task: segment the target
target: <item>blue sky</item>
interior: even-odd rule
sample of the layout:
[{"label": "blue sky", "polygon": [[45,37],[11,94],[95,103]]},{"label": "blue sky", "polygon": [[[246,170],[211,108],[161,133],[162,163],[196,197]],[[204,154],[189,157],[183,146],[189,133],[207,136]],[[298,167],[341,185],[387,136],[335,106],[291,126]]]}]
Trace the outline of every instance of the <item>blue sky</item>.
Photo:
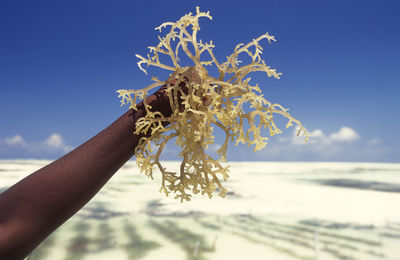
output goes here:
[{"label": "blue sky", "polygon": [[[213,20],[202,19],[200,38],[214,41],[216,57],[223,60],[239,42],[247,42],[266,32],[276,36],[277,42],[264,47],[264,57],[269,64],[284,74],[280,80],[267,79],[264,75],[254,75],[253,80],[263,88],[266,98],[290,108],[293,115],[301,121],[314,136],[308,144],[302,146],[301,140],[293,138],[293,129],[286,129],[281,136],[274,136],[266,150],[254,153],[246,146],[232,147],[227,158],[232,160],[383,161],[400,162],[400,153],[398,133],[400,122],[399,87],[400,49],[399,19],[400,7],[398,1],[281,1],[250,0],[244,1],[77,1],[20,1],[2,0],[0,7],[0,158],[56,158],[82,143],[105,127],[125,111],[126,107],[121,108],[115,91],[122,88],[142,88],[150,83],[150,78],[137,68],[135,53],[146,55],[146,47],[158,43],[154,28],[167,21],[175,21],[190,11],[194,12],[197,5],[204,11],[210,10]],[[148,71],[154,75],[166,76],[155,69]],[[169,159],[176,159],[172,151]]]}]

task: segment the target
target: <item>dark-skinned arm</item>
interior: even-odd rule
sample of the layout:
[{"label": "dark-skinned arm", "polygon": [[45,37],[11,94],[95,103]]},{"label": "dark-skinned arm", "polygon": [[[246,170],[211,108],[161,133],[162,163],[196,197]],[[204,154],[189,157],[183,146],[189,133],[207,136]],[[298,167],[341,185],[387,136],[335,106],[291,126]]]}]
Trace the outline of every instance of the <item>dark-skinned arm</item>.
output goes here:
[{"label": "dark-skinned arm", "polygon": [[[114,174],[123,165],[131,158],[141,136],[132,134],[135,130],[135,122],[141,117],[145,115],[143,104],[139,104],[137,111],[130,110],[94,137],[74,150],[57,160],[28,176],[4,192],[0,196],[0,258],[9,260],[22,259],[26,256],[44,240],[51,233],[83,207],[104,185]],[[146,99],[154,111],[159,111],[166,116],[172,112],[163,87],[157,92]]]}]

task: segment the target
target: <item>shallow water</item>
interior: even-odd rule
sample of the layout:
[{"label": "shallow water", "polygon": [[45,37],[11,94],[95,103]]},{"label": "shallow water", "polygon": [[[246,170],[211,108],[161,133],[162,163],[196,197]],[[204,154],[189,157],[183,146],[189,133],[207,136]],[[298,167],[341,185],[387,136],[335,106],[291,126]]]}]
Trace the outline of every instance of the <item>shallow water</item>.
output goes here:
[{"label": "shallow water", "polygon": [[[400,253],[400,164],[358,163],[309,163],[241,162],[231,163],[231,175],[225,186],[230,190],[226,198],[194,197],[192,201],[181,203],[158,192],[160,179],[151,180],[140,174],[133,161],[120,170],[100,192],[79,212],[49,237],[30,255],[29,259],[79,260],[98,259],[399,259]],[[12,161],[0,161],[0,192],[35,170],[46,165],[48,161]],[[166,162],[169,167],[177,166],[177,162]]]}]

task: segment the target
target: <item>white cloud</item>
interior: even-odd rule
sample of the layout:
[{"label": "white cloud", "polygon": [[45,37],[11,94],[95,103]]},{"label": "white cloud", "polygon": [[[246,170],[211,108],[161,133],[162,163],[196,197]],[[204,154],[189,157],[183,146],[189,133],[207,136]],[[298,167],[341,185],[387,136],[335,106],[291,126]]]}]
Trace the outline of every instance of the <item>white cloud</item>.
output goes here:
[{"label": "white cloud", "polygon": [[361,138],[360,137],[356,131],[349,127],[345,126],[342,126],[339,131],[331,134],[329,137],[331,140],[339,142],[352,142],[357,140]]},{"label": "white cloud", "polygon": [[7,157],[11,154],[17,157],[34,157],[51,156],[49,157],[60,155],[70,151],[74,148],[65,143],[63,137],[57,133],[53,133],[47,138],[43,141],[35,142],[26,142],[21,135],[15,135],[11,137],[4,138],[2,141],[0,138],[0,155]]},{"label": "white cloud", "polygon": [[378,138],[374,138],[370,140],[367,142],[368,145],[373,146],[379,145],[383,142]]},{"label": "white cloud", "polygon": [[[351,143],[356,141],[360,139],[360,135],[352,128],[346,126],[342,126],[338,131],[327,135],[320,129],[316,129],[312,131],[309,131],[310,136],[309,140],[305,145],[312,146],[328,146],[340,143]],[[304,142],[304,138],[297,136],[297,129],[294,129],[290,138],[281,137],[279,142],[288,143],[291,145],[302,145]]]},{"label": "white cloud", "polygon": [[63,138],[59,134],[55,133],[51,135],[45,140],[45,143],[50,147],[59,148],[63,146],[64,144]]},{"label": "white cloud", "polygon": [[72,150],[73,148],[72,146],[66,145],[61,135],[57,133],[55,133],[51,135],[44,141],[44,144],[51,148],[63,150],[64,152],[68,152]]},{"label": "white cloud", "polygon": [[210,145],[209,146],[207,150],[209,151],[216,152],[221,148],[221,145],[219,144],[212,144]]},{"label": "white cloud", "polygon": [[313,131],[312,130],[311,134],[313,137],[314,138],[324,138],[325,136],[322,130],[318,129],[317,129]]},{"label": "white cloud", "polygon": [[23,136],[17,135],[12,136],[14,137],[6,138],[5,137],[4,142],[9,145],[18,145],[25,146],[26,144],[22,137]]},{"label": "white cloud", "polygon": [[374,138],[360,142],[361,137],[354,128],[343,126],[336,131],[331,133],[324,133],[322,129],[309,130],[310,136],[308,143],[304,143],[304,138],[297,136],[297,129],[293,130],[290,135],[282,136],[275,141],[273,137],[265,149],[257,153],[258,159],[273,160],[317,160],[324,161],[328,160],[333,161],[337,161],[380,160],[376,158],[385,158],[388,152],[384,147],[380,139]]}]

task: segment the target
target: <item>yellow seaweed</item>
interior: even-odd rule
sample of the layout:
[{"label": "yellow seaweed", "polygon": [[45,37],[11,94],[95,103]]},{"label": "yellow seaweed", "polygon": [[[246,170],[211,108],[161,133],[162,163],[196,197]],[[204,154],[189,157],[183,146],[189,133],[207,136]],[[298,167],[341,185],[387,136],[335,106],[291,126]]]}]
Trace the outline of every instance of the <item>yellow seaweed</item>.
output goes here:
[{"label": "yellow seaweed", "polygon": [[[204,17],[211,19],[209,12],[201,12],[197,6],[195,14],[187,14],[174,23],[168,21],[155,29],[160,31],[170,28],[166,36],[158,36],[159,45],[149,47],[147,57],[136,55],[139,59],[138,66],[142,71],[147,72],[143,65],[159,67],[173,72],[168,81],[161,81],[152,76],[154,83],[140,90],[118,90],[122,105],[128,103],[132,109],[137,109],[136,103],[143,100],[147,114],[137,121],[135,134],[146,133],[151,129],[152,136],[141,138],[135,152],[138,168],[152,179],[154,167],[158,168],[162,175],[161,191],[167,195],[173,191],[181,201],[190,199],[192,193],[206,194],[211,198],[214,191],[218,188],[220,196],[225,196],[227,191],[220,182],[228,178],[229,166],[224,166],[219,163],[225,161],[228,144],[232,142],[254,145],[254,151],[262,149],[266,146],[268,137],[262,135],[262,129],[268,129],[270,137],[281,132],[274,122],[273,114],[280,114],[288,119],[287,128],[294,123],[298,125],[298,135],[302,133],[307,141],[308,133],[299,121],[293,118],[282,105],[266,101],[258,85],[250,85],[249,73],[258,71],[266,73],[268,77],[279,79],[281,74],[266,64],[261,57],[263,49],[259,43],[265,38],[270,44],[276,38],[266,33],[246,44],[238,44],[225,62],[221,63],[216,59],[213,53],[214,44],[203,42],[197,38],[199,28],[199,18]],[[172,115],[166,118],[160,112],[152,112],[145,98],[150,91],[167,84],[167,93],[172,111]],[[176,139],[176,143],[181,149],[180,155],[182,161],[178,172],[170,171],[163,167],[160,161],[160,156],[166,144],[172,139]],[[214,143],[214,127],[220,128],[225,134],[224,144],[218,149],[218,161],[204,152],[209,145]],[[179,50],[195,64],[190,67],[180,66]],[[208,74],[207,66],[216,66],[220,75],[214,78]],[[250,62],[245,64],[238,60],[239,55],[248,55]],[[170,63],[166,64],[160,61],[160,55],[164,55],[170,59]],[[195,81],[184,78],[188,73],[194,75]],[[185,82],[187,88],[184,92],[179,86],[181,82]],[[161,123],[166,121],[170,123],[167,127]],[[171,79],[175,80],[175,84],[171,84]],[[202,60],[205,55],[208,59]]]}]

